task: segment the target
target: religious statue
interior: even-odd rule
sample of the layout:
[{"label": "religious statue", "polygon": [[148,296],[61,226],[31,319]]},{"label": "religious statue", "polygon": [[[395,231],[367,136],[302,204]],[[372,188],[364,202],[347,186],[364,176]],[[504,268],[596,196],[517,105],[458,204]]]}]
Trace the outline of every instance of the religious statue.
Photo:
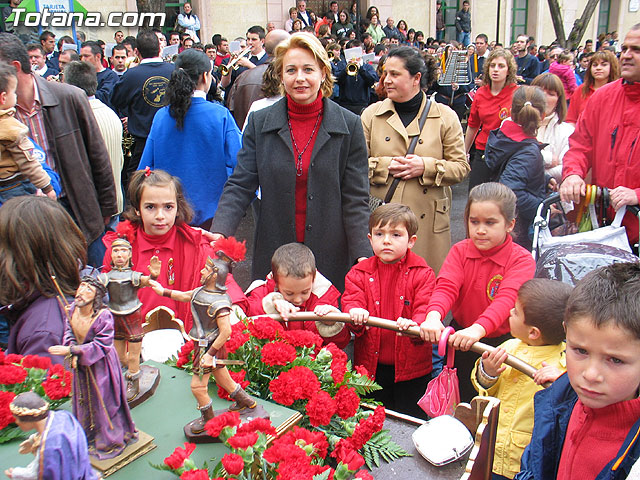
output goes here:
[{"label": "religious statue", "polygon": [[210,375],[214,376],[216,384],[226,390],[234,401],[229,410],[241,412],[252,411],[252,416],[267,416],[262,408],[256,409],[256,401],[247,394],[243,388],[232,379],[226,366],[227,353],[224,346],[231,333],[230,315],[232,302],[226,291],[225,281],[234,261],[243,260],[246,247],[232,238],[218,240],[215,245],[216,259],[209,257],[201,271],[201,286],[191,291],[182,291],[166,289],[156,281],[151,281],[152,288],[156,293],[177,301],[190,302],[193,316],[193,326],[188,335],[194,343],[193,374],[191,382],[191,390],[197,402],[201,417],[185,425],[185,433],[190,441],[207,441],[197,437],[205,431],[205,423],[215,417],[212,401],[208,393],[208,383]]},{"label": "religious statue", "polygon": [[26,467],[15,467],[4,470],[7,477],[17,480],[34,480],[38,479],[57,480],[91,480],[98,479],[98,475],[92,470],[87,447],[87,439],[80,425],[71,413],[64,411],[49,411],[49,403],[33,392],[26,392],[18,395],[11,401],[10,410],[19,428],[26,432],[33,430],[37,431],[19,445],[19,453],[24,454],[32,453],[36,458]]},{"label": "religious statue", "polygon": [[50,355],[67,355],[74,371],[72,405],[74,414],[82,426],[87,437],[90,454],[100,459],[114,458],[137,439],[137,431],[133,422],[127,402],[125,385],[117,353],[114,347],[113,318],[108,309],[104,307],[102,300],[107,291],[103,284],[93,277],[84,276],[77,290],[74,303],[69,306],[65,332],[63,338],[63,345],[56,345],[49,348]]},{"label": "religious statue", "polygon": [[[140,380],[143,373],[140,368],[140,362],[141,344],[144,334],[142,326],[143,320],[141,313],[142,304],[137,295],[138,289],[149,286],[149,280],[157,278],[160,273],[161,263],[157,256],[153,256],[148,267],[150,275],[146,276],[139,272],[132,270],[132,246],[126,238],[118,238],[112,242],[111,248],[112,268],[108,273],[101,273],[98,277],[99,281],[107,288],[109,295],[108,307],[114,318],[115,334],[115,347],[122,365],[128,368],[125,377],[127,381],[127,400],[133,407],[146,398],[138,398],[140,394]],[[147,387],[145,394],[150,389],[154,391],[158,381],[158,370],[150,367],[147,372],[154,377],[145,383]]]}]

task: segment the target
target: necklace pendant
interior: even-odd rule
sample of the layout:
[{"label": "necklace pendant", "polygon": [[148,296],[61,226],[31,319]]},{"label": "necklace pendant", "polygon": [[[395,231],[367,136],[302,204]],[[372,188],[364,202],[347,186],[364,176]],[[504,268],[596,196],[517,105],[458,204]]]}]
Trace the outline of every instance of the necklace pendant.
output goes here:
[{"label": "necklace pendant", "polygon": [[173,285],[175,283],[175,279],[174,262],[173,258],[169,258],[168,262],[167,275],[167,281],[169,285]]}]

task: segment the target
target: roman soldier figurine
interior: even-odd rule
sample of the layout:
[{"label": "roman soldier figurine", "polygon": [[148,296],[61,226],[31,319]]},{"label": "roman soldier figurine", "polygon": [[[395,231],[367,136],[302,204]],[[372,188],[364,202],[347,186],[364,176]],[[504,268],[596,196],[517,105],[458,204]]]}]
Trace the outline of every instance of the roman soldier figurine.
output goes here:
[{"label": "roman soldier figurine", "polygon": [[[112,268],[108,273],[101,273],[98,277],[99,281],[107,288],[109,295],[108,307],[114,318],[115,335],[115,347],[122,365],[128,369],[125,375],[127,382],[127,399],[129,403],[137,399],[140,392],[140,379],[142,375],[140,368],[140,362],[141,344],[144,334],[142,327],[143,319],[140,311],[142,306],[137,294],[138,290],[143,287],[150,286],[150,280],[157,278],[160,273],[161,263],[157,256],[151,258],[148,268],[150,275],[146,276],[132,269],[132,246],[126,238],[118,238],[112,242],[111,248]],[[158,377],[150,382],[155,385]]]},{"label": "roman soldier figurine", "polygon": [[189,439],[204,432],[206,422],[214,417],[212,401],[208,393],[209,376],[213,374],[216,384],[226,390],[234,401],[229,410],[242,411],[255,409],[257,403],[231,377],[225,365],[227,354],[224,346],[231,333],[230,316],[232,301],[226,291],[225,281],[233,263],[243,259],[246,248],[245,243],[239,243],[233,237],[226,239],[220,239],[215,244],[216,258],[208,257],[205,265],[201,271],[201,286],[193,290],[184,292],[166,289],[156,281],[150,281],[154,292],[177,301],[190,302],[193,316],[193,326],[189,334],[194,344],[193,371],[191,390],[197,402],[201,417],[189,423],[185,428],[185,433]]}]

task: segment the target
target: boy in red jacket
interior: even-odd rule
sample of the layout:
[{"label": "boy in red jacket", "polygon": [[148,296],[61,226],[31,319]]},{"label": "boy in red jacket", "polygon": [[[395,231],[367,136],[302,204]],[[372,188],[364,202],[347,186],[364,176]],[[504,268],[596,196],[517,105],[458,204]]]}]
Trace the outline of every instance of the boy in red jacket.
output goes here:
[{"label": "boy in red jacket", "polygon": [[[337,310],[340,293],[329,280],[316,270],[315,258],[312,251],[302,243],[289,243],[280,247],[274,252],[271,262],[272,270],[263,281],[258,280],[253,282],[246,291],[249,303],[248,316],[257,316],[265,314],[280,314],[285,321],[294,316],[296,311],[312,311],[321,306],[331,306],[333,311]],[[334,343],[340,348],[345,348],[351,338],[349,330],[341,323],[328,323],[308,321],[302,322],[292,321],[285,324],[286,330],[301,329],[309,330],[323,337],[323,344]]]},{"label": "boy in red jacket", "polygon": [[417,401],[424,392],[432,369],[430,344],[416,343],[409,338],[388,330],[365,326],[369,315],[397,321],[402,329],[414,324],[421,324],[425,319],[430,298],[435,285],[435,275],[424,259],[411,251],[416,239],[418,225],[416,217],[408,207],[395,203],[381,206],[374,211],[369,220],[369,237],[375,256],[356,264],[346,276],[342,303],[344,311],[349,313],[355,324],[350,326],[356,337],[354,346],[355,364],[364,366],[384,389],[373,393],[373,398],[382,402],[387,408],[418,417],[424,417],[424,413],[417,405]]}]

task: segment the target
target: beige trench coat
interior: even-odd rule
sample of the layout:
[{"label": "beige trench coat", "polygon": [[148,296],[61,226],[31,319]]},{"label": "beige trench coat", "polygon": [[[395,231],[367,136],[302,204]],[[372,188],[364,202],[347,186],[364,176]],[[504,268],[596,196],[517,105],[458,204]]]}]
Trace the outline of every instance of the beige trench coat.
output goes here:
[{"label": "beige trench coat", "polygon": [[[407,180],[401,180],[391,200],[409,206],[418,218],[419,226],[417,234],[418,239],[412,251],[422,256],[437,274],[451,246],[450,223],[449,213],[451,206],[451,185],[461,182],[471,170],[466,159],[463,132],[457,116],[451,108],[432,101],[427,119],[414,153],[423,158],[425,169],[423,176]],[[370,105],[363,113],[361,117],[369,154],[369,177],[371,194],[379,198],[384,198],[393,179],[388,169],[393,156],[404,156],[409,146],[410,136],[417,135],[419,118],[426,104],[426,95],[415,119],[405,128],[390,99]]]}]

